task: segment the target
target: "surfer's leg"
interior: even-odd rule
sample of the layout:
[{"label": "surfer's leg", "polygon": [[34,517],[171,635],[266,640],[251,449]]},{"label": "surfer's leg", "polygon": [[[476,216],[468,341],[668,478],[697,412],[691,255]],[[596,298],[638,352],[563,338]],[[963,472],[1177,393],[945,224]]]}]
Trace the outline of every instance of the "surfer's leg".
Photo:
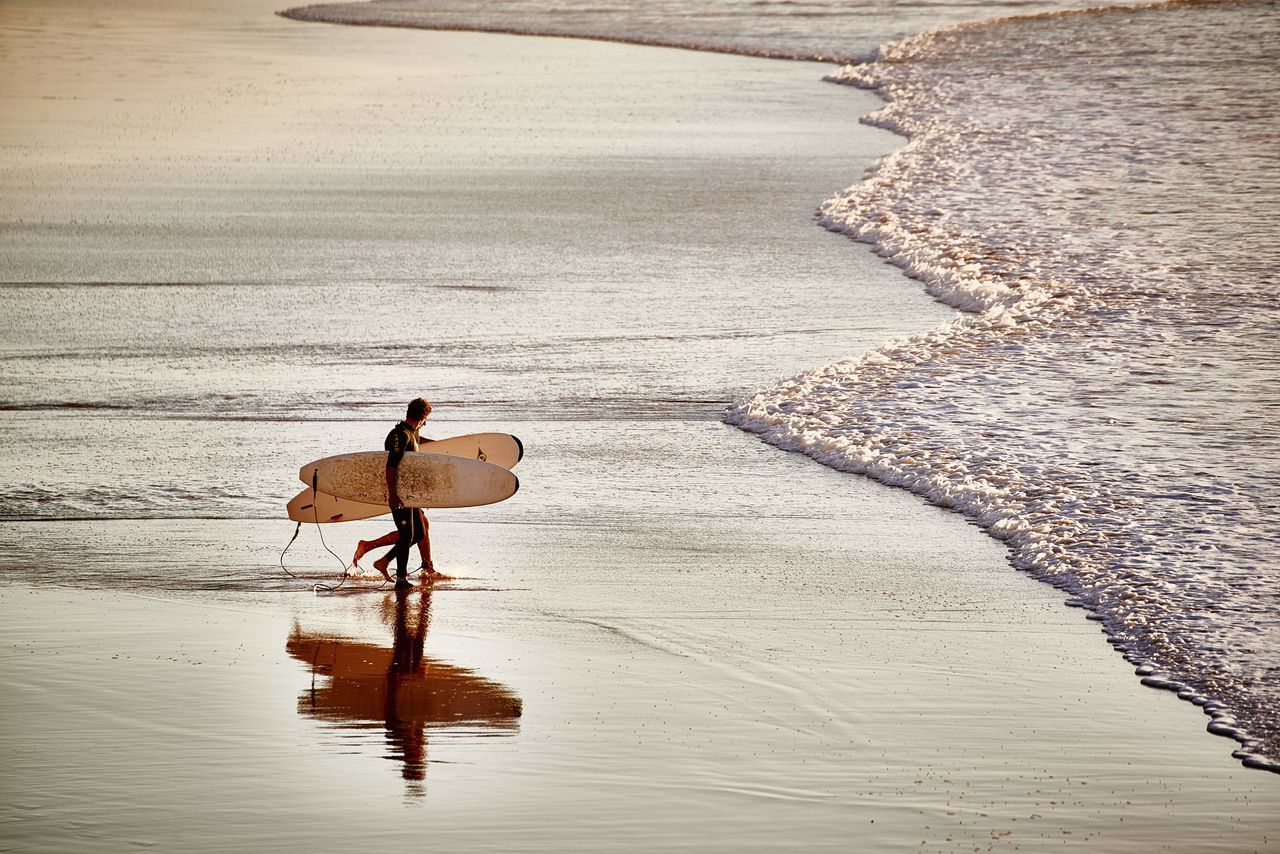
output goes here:
[{"label": "surfer's leg", "polygon": [[387,534],[374,540],[360,540],[357,545],[352,563],[358,567],[358,562],[364,555],[373,550],[385,546],[394,545],[399,536],[399,532],[393,530]]},{"label": "surfer's leg", "polygon": [[429,574],[434,574],[435,570],[432,558],[429,528],[429,521],[425,515],[419,511],[421,528],[421,538],[418,542],[418,547],[422,563],[422,569]]},{"label": "surfer's leg", "polygon": [[382,557],[375,560],[373,565],[383,576],[388,581],[393,580],[388,571],[389,565],[394,556],[395,550],[393,547]]},{"label": "surfer's leg", "polygon": [[417,528],[417,524],[414,511],[409,509],[393,510],[393,517],[398,530],[398,537],[395,545],[394,552],[397,566],[396,573],[397,584],[407,580],[407,571],[408,555],[411,547],[416,541],[415,533]]}]

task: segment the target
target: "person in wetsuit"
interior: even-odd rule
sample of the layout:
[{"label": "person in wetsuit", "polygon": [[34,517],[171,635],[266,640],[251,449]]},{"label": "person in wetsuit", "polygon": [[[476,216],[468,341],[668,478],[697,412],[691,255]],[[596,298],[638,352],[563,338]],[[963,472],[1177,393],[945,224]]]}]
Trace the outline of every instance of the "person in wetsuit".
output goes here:
[{"label": "person in wetsuit", "polygon": [[398,467],[405,453],[418,450],[419,444],[429,440],[420,439],[418,433],[431,411],[431,404],[423,398],[417,398],[408,404],[405,420],[397,424],[386,437],[384,447],[388,454],[386,468],[387,493],[397,531],[370,544],[361,541],[357,549],[357,558],[370,548],[382,545],[395,535],[395,545],[388,553],[374,562],[374,567],[389,579],[388,565],[393,556],[396,561],[396,588],[403,588],[411,586],[407,578],[408,555],[413,545],[421,543],[424,571],[435,573],[431,559],[428,523],[422,509],[404,507],[398,494],[397,485]]},{"label": "person in wetsuit", "polygon": [[[426,418],[431,412],[431,403],[419,397],[411,403],[405,420],[398,424],[387,436],[387,441],[383,445],[388,454],[388,467],[392,467],[392,455],[396,456],[397,467],[405,451],[415,451],[433,440],[418,435]],[[416,521],[420,521],[421,539],[417,541],[417,549],[422,557],[422,571],[431,579],[436,578],[435,564],[431,559],[431,546],[430,525],[424,512],[420,510],[415,513]],[[356,545],[356,556],[351,558],[352,565],[360,566],[360,558],[385,545],[397,545],[401,531],[398,524],[396,529],[373,540],[360,540]],[[374,561],[374,568],[383,574],[384,579],[393,580],[387,568],[396,556],[396,548]],[[420,420],[412,417],[421,410]],[[387,492],[392,494],[392,486],[389,482]],[[422,406],[414,407],[420,400]],[[413,429],[413,424],[417,424],[417,429]]]}]

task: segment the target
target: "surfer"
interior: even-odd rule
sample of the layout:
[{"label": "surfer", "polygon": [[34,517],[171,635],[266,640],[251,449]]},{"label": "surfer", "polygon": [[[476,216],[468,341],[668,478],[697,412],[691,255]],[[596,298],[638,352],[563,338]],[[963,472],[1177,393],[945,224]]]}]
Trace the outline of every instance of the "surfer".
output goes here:
[{"label": "surfer", "polygon": [[433,408],[425,398],[416,398],[408,404],[405,420],[398,423],[389,433],[383,445],[388,453],[386,468],[387,492],[396,530],[373,541],[359,541],[353,561],[358,565],[358,560],[370,550],[386,545],[395,544],[384,556],[374,561],[374,566],[387,580],[391,580],[388,570],[392,556],[396,561],[396,588],[411,587],[407,577],[408,554],[412,545],[418,544],[422,560],[422,569],[429,575],[435,575],[431,552],[427,519],[421,509],[404,507],[398,495],[397,486],[398,467],[405,452],[418,450],[419,444],[432,440],[419,438],[419,431]]}]

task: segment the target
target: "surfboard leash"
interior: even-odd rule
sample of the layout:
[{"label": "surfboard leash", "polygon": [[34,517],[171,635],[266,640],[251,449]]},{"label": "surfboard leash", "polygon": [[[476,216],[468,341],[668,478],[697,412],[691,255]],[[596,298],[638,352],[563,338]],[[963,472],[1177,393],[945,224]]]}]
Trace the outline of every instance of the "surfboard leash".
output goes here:
[{"label": "surfboard leash", "polygon": [[351,566],[326,545],[323,535],[323,529],[318,518],[318,471],[313,470],[311,484],[313,495],[312,505],[314,522],[323,547],[343,565],[342,576],[337,585],[330,585],[320,582],[312,585],[313,592],[334,592],[343,586],[348,579]]},{"label": "surfboard leash", "polygon": [[298,577],[288,570],[284,564],[283,559],[285,554],[299,535],[302,523],[298,522],[293,535],[289,542],[281,553],[279,560],[280,567],[289,578],[297,579]]},{"label": "surfboard leash", "polygon": [[[323,536],[323,529],[318,518],[317,493],[317,473],[313,472],[311,487],[313,491],[313,518],[322,546],[336,559],[343,565],[341,580],[335,585],[331,585],[321,582],[317,582],[312,585],[313,592],[334,592],[343,586],[348,579],[352,564],[347,563],[327,545]],[[303,522],[299,520],[292,537],[280,555],[279,564],[283,572],[294,580],[301,580],[298,576],[288,570],[283,561],[285,554],[299,535]]]}]

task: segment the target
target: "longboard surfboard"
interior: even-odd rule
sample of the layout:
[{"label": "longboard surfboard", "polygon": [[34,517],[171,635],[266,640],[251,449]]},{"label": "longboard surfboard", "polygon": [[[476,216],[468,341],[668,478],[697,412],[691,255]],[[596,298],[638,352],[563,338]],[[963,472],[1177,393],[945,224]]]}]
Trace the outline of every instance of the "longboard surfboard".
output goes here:
[{"label": "longboard surfboard", "polygon": [[[519,487],[518,479],[510,470],[486,461],[435,453],[407,452],[398,467],[397,491],[405,507],[442,508],[479,506],[496,503],[513,496]],[[386,471],[387,454],[382,450],[332,456],[306,465],[299,471],[300,480],[313,485],[314,491],[365,504],[387,506]]]},{"label": "longboard surfboard", "polygon": [[[314,523],[334,523],[370,519],[389,513],[390,509],[385,503],[373,504],[342,498],[322,492],[314,492],[309,485],[292,498],[287,505],[288,518],[292,521]],[[424,452],[441,453],[494,463],[508,469],[519,463],[523,456],[523,444],[516,436],[499,433],[480,433],[427,442],[421,446]]]},{"label": "longboard surfboard", "polygon": [[[517,436],[501,433],[477,433],[436,440],[423,440],[419,447],[419,452],[450,455],[489,462],[507,469],[514,468],[522,459],[524,451],[523,443]],[[301,479],[310,486],[309,476]]]},{"label": "longboard surfboard", "polygon": [[306,487],[291,499],[287,504],[288,518],[292,521],[311,523],[333,523],[369,519],[389,513],[391,509],[385,504],[371,504],[344,499],[321,492],[314,492],[310,487]]}]

